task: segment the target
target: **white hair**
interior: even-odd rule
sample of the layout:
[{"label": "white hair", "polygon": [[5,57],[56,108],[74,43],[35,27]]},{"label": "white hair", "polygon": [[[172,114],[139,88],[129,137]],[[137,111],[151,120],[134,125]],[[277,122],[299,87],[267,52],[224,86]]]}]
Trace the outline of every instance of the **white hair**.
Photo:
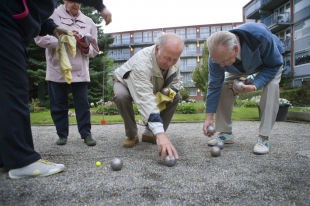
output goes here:
[{"label": "white hair", "polygon": [[237,44],[237,39],[235,35],[235,34],[232,33],[227,31],[218,31],[210,36],[207,40],[207,45],[210,52],[215,52],[219,46],[223,46],[227,48],[229,52],[232,52],[234,45]]},{"label": "white hair", "polygon": [[173,33],[167,34],[159,33],[156,38],[154,42],[155,42],[155,44],[158,48],[160,51],[161,49],[165,44],[169,42],[169,43],[174,44],[182,44],[182,48],[184,47],[184,43],[182,39],[176,34],[171,34]]}]

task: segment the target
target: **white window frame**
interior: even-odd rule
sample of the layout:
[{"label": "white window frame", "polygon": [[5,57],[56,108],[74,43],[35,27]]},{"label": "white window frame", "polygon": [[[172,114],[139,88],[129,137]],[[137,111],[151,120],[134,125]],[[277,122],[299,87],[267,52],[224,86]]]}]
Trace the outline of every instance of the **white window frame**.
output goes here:
[{"label": "white window frame", "polygon": [[142,41],[142,32],[138,32],[134,33],[134,43],[141,43]]},{"label": "white window frame", "polygon": [[124,33],[126,34],[122,34],[122,44],[130,44],[130,34],[128,33]]},{"label": "white window frame", "polygon": [[143,32],[143,42],[152,42],[152,32],[148,31],[147,32]]},{"label": "white window frame", "polygon": [[187,37],[186,35],[187,39],[196,39],[196,28],[187,28],[186,31],[187,29],[186,33],[187,31]]},{"label": "white window frame", "polygon": [[178,35],[183,39],[185,39],[185,29],[176,29],[176,34]]}]

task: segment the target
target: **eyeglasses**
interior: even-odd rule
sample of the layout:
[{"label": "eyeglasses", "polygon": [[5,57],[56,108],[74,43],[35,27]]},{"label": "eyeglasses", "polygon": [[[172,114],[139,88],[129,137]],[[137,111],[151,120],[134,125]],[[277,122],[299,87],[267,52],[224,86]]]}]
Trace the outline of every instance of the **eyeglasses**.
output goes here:
[{"label": "eyeglasses", "polygon": [[232,60],[236,58],[235,53],[236,55],[236,49],[234,48],[232,53],[230,55],[225,61],[219,62],[219,63],[214,61],[212,57],[211,58],[212,63],[223,65],[229,64],[233,61]]}]

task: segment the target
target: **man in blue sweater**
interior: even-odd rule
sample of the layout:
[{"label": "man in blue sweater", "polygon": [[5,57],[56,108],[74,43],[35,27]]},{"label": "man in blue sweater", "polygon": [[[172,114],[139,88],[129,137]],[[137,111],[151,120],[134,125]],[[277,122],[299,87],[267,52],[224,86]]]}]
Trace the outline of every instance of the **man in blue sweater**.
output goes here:
[{"label": "man in blue sweater", "polygon": [[[206,116],[203,128],[204,135],[211,137],[213,135],[208,132],[208,126],[214,124],[214,115],[216,116],[215,121],[216,131],[220,133],[217,138],[208,142],[209,146],[214,146],[218,141],[222,141],[227,144],[234,144],[234,135],[232,132],[232,123],[231,118],[233,107],[237,93],[245,93],[255,91],[262,88],[261,100],[259,104],[261,112],[261,121],[259,129],[258,139],[253,151],[256,154],[265,154],[269,152],[269,146],[268,139],[275,121],[279,106],[279,83],[281,78],[283,61],[281,55],[283,51],[282,45],[279,39],[274,35],[270,31],[264,24],[258,23],[248,23],[239,26],[229,32],[225,31],[216,32],[208,38],[207,43],[210,55],[208,64],[209,74],[209,84],[206,101]],[[254,74],[257,73],[251,84],[242,85],[242,91],[237,90],[232,84],[235,79],[246,79],[248,75]]]},{"label": "man in blue sweater", "polygon": [[[1,0],[0,3],[0,88],[0,152],[0,169],[9,170],[9,177],[15,179],[27,177],[46,176],[61,172],[64,168],[64,164],[55,164],[46,160],[42,160],[40,155],[34,149],[33,140],[30,123],[30,116],[28,104],[28,82],[27,73],[28,57],[26,48],[36,36],[53,35],[58,37],[62,34],[68,34],[66,30],[60,28],[49,18],[52,14],[57,4],[58,0],[52,0],[48,1],[40,0],[33,0],[29,1],[23,0]],[[74,0],[88,6],[92,6],[97,9],[107,25],[111,22],[111,14],[102,3],[102,0]]]}]

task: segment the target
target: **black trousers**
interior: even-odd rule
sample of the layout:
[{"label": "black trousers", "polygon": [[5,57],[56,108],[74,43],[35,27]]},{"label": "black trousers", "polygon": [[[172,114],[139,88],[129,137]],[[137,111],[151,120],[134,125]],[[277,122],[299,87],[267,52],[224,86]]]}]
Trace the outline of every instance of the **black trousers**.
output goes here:
[{"label": "black trousers", "polygon": [[50,109],[52,118],[54,123],[56,127],[57,133],[59,137],[67,138],[69,133],[68,110],[69,110],[68,105],[68,90],[70,86],[71,86],[76,116],[78,127],[79,132],[82,138],[86,138],[85,137],[91,134],[90,109],[88,99],[88,93],[87,88],[88,82],[74,82],[70,84],[48,81],[48,87],[50,102]]},{"label": "black trousers", "polygon": [[0,22],[0,102],[0,165],[2,165],[9,170],[26,166],[36,161],[42,157],[34,150],[33,140],[30,123],[30,113],[28,103],[28,79],[27,74],[28,56],[24,45],[23,38],[15,28],[14,22],[2,18]]}]

